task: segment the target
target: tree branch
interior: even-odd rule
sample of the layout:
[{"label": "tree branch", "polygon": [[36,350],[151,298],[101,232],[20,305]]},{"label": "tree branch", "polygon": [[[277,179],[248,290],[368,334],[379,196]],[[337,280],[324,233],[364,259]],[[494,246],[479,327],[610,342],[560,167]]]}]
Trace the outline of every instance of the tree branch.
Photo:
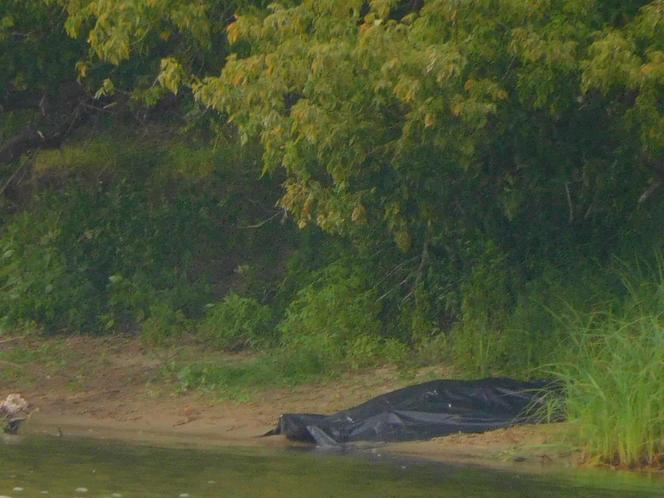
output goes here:
[{"label": "tree branch", "polygon": [[638,200],[638,204],[641,204],[647,201],[660,187],[664,182],[664,158],[661,158],[655,161],[651,160],[647,161],[648,165],[655,173],[655,177],[652,182],[650,186],[642,193]]},{"label": "tree branch", "polygon": [[569,211],[568,220],[568,224],[572,225],[574,222],[574,209],[571,197],[571,195],[569,187],[569,182],[565,182],[565,188],[566,198],[568,206],[568,213]]},{"label": "tree branch", "polygon": [[11,138],[0,147],[0,163],[8,163],[20,158],[23,154],[35,149],[50,148],[59,147],[64,138],[64,130],[60,129],[50,134],[46,134],[30,125],[21,132]]},{"label": "tree branch", "polygon": [[41,119],[36,120],[0,145],[0,163],[8,163],[18,159],[24,154],[36,150],[48,148],[58,148],[68,136],[82,124],[91,113],[100,109],[92,103],[87,95],[83,95],[79,92],[75,97],[70,95],[58,104],[57,110],[50,114],[47,114],[48,105],[44,96],[33,106],[41,111]]},{"label": "tree branch", "polygon": [[647,201],[659,188],[662,184],[662,179],[656,179],[641,195],[638,200],[638,204],[641,204]]}]

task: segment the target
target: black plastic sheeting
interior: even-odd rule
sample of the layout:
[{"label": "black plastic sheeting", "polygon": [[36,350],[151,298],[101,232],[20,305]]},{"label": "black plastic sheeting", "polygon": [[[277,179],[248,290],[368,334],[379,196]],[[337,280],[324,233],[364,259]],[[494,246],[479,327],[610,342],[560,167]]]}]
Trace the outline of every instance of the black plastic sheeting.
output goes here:
[{"label": "black plastic sheeting", "polygon": [[488,378],[480,380],[437,380],[404,388],[374,398],[358,406],[330,415],[308,414],[285,414],[280,417],[277,427],[265,435],[282,434],[292,440],[315,443],[320,446],[332,446],[350,442],[365,441],[393,441],[422,440],[454,433],[477,433],[524,423],[543,423],[542,411],[547,393],[553,392],[555,388],[546,381],[524,382],[506,378]]}]

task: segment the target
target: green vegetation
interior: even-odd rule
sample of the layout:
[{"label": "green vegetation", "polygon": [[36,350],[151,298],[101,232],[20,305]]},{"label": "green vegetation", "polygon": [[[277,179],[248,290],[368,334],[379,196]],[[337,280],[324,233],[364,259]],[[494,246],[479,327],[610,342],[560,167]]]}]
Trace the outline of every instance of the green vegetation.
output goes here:
[{"label": "green vegetation", "polygon": [[233,292],[224,297],[219,303],[209,305],[206,316],[199,328],[199,333],[217,347],[229,350],[256,349],[262,349],[274,343],[273,326],[270,307],[260,303],[256,299],[242,297]]},{"label": "green vegetation", "polygon": [[578,349],[576,363],[572,365],[565,363],[558,366],[559,375],[566,383],[567,413],[576,427],[578,439],[590,457],[595,457],[606,463],[634,466],[647,465],[655,466],[661,463],[662,445],[664,438],[664,396],[661,371],[664,360],[664,348],[661,317],[643,317],[630,322],[617,319],[608,319],[599,326],[593,325],[584,331],[577,331],[575,335]]},{"label": "green vegetation", "polygon": [[[402,365],[450,362],[466,375],[506,374],[531,377],[552,369],[566,384],[566,409],[590,458],[622,464],[658,463],[662,453],[662,392],[661,265],[643,266],[663,249],[664,117],[664,5],[663,1],[434,0],[290,0],[272,5],[260,0],[8,0],[0,6],[0,321],[3,330],[48,333],[138,333],[148,347],[194,340],[228,351],[253,350],[257,359],[239,364],[191,364],[175,372],[185,388],[292,384],[388,362]],[[640,261],[628,273],[619,262]]]},{"label": "green vegetation", "polygon": [[[30,187],[36,189],[28,205],[6,222],[0,241],[3,264],[0,269],[3,291],[0,295],[0,313],[7,324],[37,327],[50,334],[62,330],[102,333],[106,331],[131,330],[142,323],[147,341],[160,342],[160,335],[176,337],[187,324],[185,318],[199,318],[217,293],[214,286],[230,284],[229,273],[240,289],[251,287],[256,274],[264,275],[263,284],[269,282],[272,262],[255,257],[242,275],[234,271],[248,262],[243,260],[245,251],[255,251],[269,242],[275,247],[286,246],[290,231],[286,229],[277,233],[271,225],[260,231],[240,228],[272,208],[274,187],[253,185],[230,169],[237,165],[231,151],[179,146],[175,138],[159,137],[159,131],[157,135],[140,139],[109,137],[38,155]],[[241,159],[247,175],[258,175],[250,153]]]},{"label": "green vegetation", "polygon": [[624,284],[629,291],[623,301],[607,308],[614,310],[570,316],[567,325],[573,330],[567,335],[571,344],[565,348],[566,358],[554,367],[566,386],[566,411],[575,428],[577,438],[590,457],[606,463],[634,466],[646,465],[659,466],[664,448],[664,388],[662,384],[662,366],[664,362],[664,316],[661,311],[664,286],[662,259],[657,257],[656,265],[643,272],[633,269],[626,273],[623,269]]}]

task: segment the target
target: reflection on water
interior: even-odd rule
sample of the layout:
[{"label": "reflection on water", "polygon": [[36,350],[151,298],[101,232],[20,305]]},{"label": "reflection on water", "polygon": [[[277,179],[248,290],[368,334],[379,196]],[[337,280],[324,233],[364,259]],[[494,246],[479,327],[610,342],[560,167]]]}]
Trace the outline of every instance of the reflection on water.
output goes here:
[{"label": "reflection on water", "polygon": [[206,498],[211,497],[248,498],[341,497],[345,498],[430,497],[456,498],[489,497],[644,497],[664,496],[664,479],[592,473],[577,474],[574,478],[538,477],[473,468],[393,459],[378,456],[329,454],[315,451],[281,451],[248,449],[201,450],[151,447],[85,440],[75,440],[33,436],[10,445],[0,443],[0,497],[107,497],[144,498],[157,497]]}]

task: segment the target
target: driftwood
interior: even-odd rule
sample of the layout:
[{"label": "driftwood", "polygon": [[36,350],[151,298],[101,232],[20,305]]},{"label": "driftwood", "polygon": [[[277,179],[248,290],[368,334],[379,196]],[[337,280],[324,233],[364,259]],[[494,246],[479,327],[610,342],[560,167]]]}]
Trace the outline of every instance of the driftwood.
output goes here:
[{"label": "driftwood", "polygon": [[16,434],[18,431],[21,425],[29,416],[29,403],[19,394],[9,394],[5,400],[0,403],[0,419],[4,425],[3,429],[6,434]]}]

